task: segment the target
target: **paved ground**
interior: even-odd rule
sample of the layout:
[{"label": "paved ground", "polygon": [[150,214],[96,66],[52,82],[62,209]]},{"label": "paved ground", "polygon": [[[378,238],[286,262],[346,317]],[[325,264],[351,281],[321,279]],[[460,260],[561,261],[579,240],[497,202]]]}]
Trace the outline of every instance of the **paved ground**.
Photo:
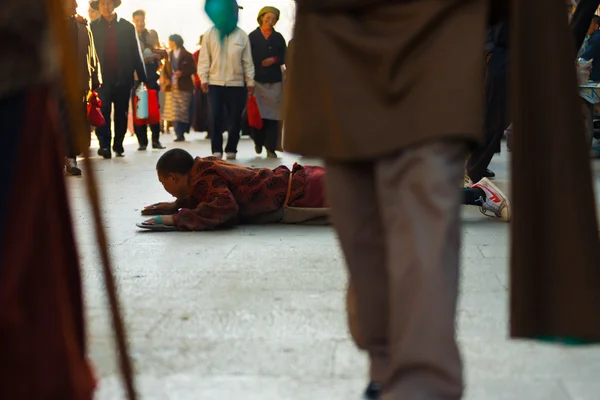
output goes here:
[{"label": "paved ground", "polygon": [[[155,178],[154,165],[161,151],[136,152],[133,138],[128,138],[126,159],[98,160],[95,164],[102,187],[104,216],[128,329],[141,399],[340,400],[357,399],[366,382],[366,359],[356,351],[346,332],[344,305],[345,272],[336,240],[329,227],[250,226],[222,232],[198,233],[146,233],[136,230],[141,206],[170,199]],[[475,207],[464,207],[463,273],[458,334],[466,364],[467,400],[600,400],[600,348],[572,349],[507,340],[507,284],[508,224],[485,219]],[[91,219],[84,194],[84,179],[69,178],[85,276],[91,352],[101,378],[98,400],[124,399],[116,373],[116,361],[96,249],[89,228]],[[256,159],[250,141],[242,141],[239,164],[275,167],[279,162]],[[210,145],[197,134],[182,146],[196,155],[208,155]],[[506,154],[492,162],[500,186],[507,188]],[[281,162],[290,165],[298,159],[286,155]],[[164,136],[163,142],[171,148],[172,137]]]}]

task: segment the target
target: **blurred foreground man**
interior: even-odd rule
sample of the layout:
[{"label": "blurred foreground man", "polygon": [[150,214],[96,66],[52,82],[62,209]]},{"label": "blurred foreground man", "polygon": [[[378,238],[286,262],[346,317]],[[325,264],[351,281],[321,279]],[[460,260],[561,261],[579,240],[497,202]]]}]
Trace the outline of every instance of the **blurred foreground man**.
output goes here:
[{"label": "blurred foreground man", "polygon": [[57,166],[62,164],[62,137],[57,131],[57,109],[52,91],[58,75],[57,54],[48,30],[48,18],[43,1],[1,0],[0,5],[0,32],[13,40],[0,40],[0,51],[3,56],[0,66],[0,131],[3,145],[0,149],[0,173],[4,188],[0,193],[0,210],[3,222],[0,231],[0,398],[15,400],[51,399],[72,400],[92,400],[94,380],[86,358],[85,332],[80,274],[63,175]]},{"label": "blurred foreground man", "polygon": [[[479,139],[482,123],[483,37],[488,18],[486,0],[298,0],[293,53],[289,62],[284,147],[287,151],[325,158],[334,223],[346,258],[350,278],[349,307],[351,330],[357,345],[369,353],[371,382],[363,397],[367,399],[406,400],[457,400],[462,397],[463,383],[461,361],[455,339],[455,325],[460,239],[459,212],[459,187],[465,150]],[[511,229],[511,337],[577,344],[600,341],[600,248],[589,164],[575,78],[573,36],[568,33],[564,0],[512,1],[511,35],[514,39],[511,76],[514,81],[512,109],[515,132],[512,177],[514,215]],[[506,16],[508,1],[494,0],[491,24]],[[556,182],[577,178],[576,193],[564,193]],[[536,22],[529,17],[543,8],[545,20]],[[532,201],[532,191],[543,201]],[[427,200],[426,192],[438,194]]]},{"label": "blurred foreground man", "polygon": [[[460,224],[461,186],[466,151],[480,140],[482,123],[483,48],[487,11],[486,0],[411,1],[405,2],[357,0],[299,1],[292,62],[289,69],[286,108],[284,150],[325,159],[330,202],[335,226],[343,249],[357,301],[356,317],[363,339],[360,346],[369,354],[371,383],[365,394],[368,399],[455,400],[461,399],[463,388],[461,359],[455,338],[455,324],[460,246]],[[427,199],[426,193],[436,193],[436,197]],[[315,87],[323,91],[319,96],[314,93]]]}]

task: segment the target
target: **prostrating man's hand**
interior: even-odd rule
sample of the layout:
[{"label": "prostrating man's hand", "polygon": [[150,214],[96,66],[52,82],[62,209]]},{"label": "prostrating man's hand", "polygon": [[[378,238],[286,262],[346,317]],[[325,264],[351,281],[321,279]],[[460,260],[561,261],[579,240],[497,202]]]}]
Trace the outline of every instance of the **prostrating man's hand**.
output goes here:
[{"label": "prostrating man's hand", "polygon": [[145,207],[142,211],[142,215],[166,215],[175,213],[177,211],[177,207],[176,202],[162,202],[158,203]]},{"label": "prostrating man's hand", "polygon": [[[162,225],[167,226],[173,226],[176,224],[175,223],[172,216],[161,216],[163,217],[159,217],[151,218],[143,222],[145,223],[142,224],[149,225],[159,225],[162,221]],[[157,219],[161,219],[159,220],[157,222]]]}]

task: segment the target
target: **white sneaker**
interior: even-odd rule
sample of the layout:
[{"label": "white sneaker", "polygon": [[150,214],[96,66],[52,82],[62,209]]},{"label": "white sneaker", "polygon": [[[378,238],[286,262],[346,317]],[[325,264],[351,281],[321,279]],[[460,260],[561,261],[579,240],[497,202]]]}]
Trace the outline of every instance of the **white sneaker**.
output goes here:
[{"label": "white sneaker", "polygon": [[[481,205],[480,210],[484,215],[500,218],[505,222],[509,222],[511,218],[511,205],[509,200],[503,192],[487,178],[483,178],[481,181],[473,185],[472,188],[477,188],[482,189],[486,195],[486,201]],[[493,216],[489,214],[493,212]]]},{"label": "white sneaker", "polygon": [[229,160],[236,160],[236,153],[226,153],[226,159]]},{"label": "white sneaker", "polygon": [[223,158],[223,154],[219,152],[215,153],[213,153],[213,157],[215,157],[221,159]]}]

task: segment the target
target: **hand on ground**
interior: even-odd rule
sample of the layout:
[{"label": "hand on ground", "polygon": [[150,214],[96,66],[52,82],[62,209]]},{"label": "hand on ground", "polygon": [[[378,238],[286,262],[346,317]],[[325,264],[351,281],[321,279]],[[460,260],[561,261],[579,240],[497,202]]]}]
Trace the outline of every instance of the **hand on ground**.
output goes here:
[{"label": "hand on ground", "polygon": [[177,211],[177,206],[175,202],[163,202],[155,204],[145,207],[142,211],[142,215],[158,215],[167,214],[165,215],[171,214]]}]

